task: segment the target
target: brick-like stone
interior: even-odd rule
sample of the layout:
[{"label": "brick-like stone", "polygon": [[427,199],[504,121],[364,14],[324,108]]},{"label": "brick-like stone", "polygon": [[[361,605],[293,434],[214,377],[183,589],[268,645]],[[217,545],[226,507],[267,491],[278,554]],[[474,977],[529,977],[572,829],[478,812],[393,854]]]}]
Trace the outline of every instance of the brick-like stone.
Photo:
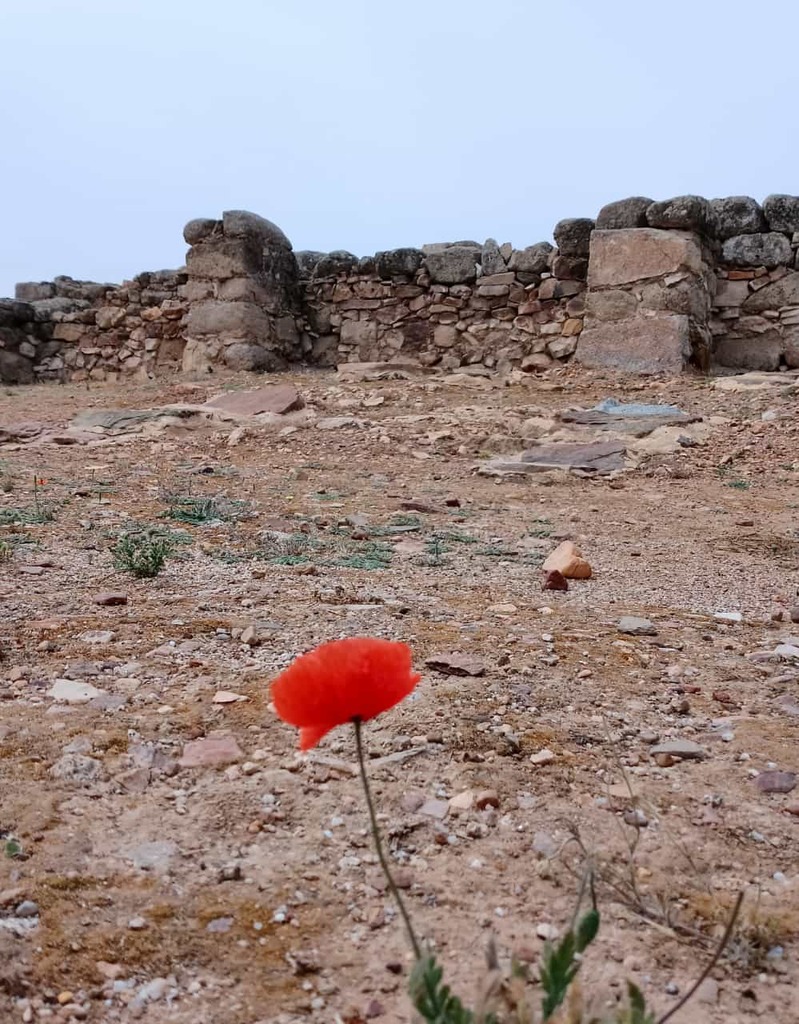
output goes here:
[{"label": "brick-like stone", "polygon": [[718,281],[716,293],[713,305],[718,308],[733,307],[741,306],[749,295],[748,280],[732,280],[722,279]]},{"label": "brick-like stone", "polygon": [[581,363],[592,368],[608,368],[643,374],[665,373],[678,374],[683,370],[691,354],[689,317],[680,315],[656,317],[636,317],[607,323],[587,318],[579,343],[575,358]]},{"label": "brick-like stone", "polygon": [[698,240],[690,235],[650,228],[606,231],[597,230],[592,233],[588,281],[589,288],[612,287],[684,270],[697,274],[701,273],[705,268]]}]

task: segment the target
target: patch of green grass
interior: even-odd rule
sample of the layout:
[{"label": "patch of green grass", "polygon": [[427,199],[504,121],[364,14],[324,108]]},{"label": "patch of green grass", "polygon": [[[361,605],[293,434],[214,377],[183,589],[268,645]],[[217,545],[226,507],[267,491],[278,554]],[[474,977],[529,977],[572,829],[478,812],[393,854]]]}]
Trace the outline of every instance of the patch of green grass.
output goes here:
[{"label": "patch of green grass", "polygon": [[393,555],[393,549],[387,545],[376,542],[366,542],[350,552],[328,564],[340,567],[369,570],[376,570],[385,569],[390,566]]},{"label": "patch of green grass", "polygon": [[478,539],[472,535],[455,530],[438,531],[437,536],[445,543],[457,543],[470,545],[478,542]]},{"label": "patch of green grass", "polygon": [[500,544],[492,543],[477,549],[475,553],[483,556],[497,558],[513,558],[517,557],[517,552],[512,549],[504,547]]},{"label": "patch of green grass", "polygon": [[52,522],[55,518],[55,508],[49,503],[40,502],[35,508],[16,508],[0,510],[0,525],[17,525],[21,524],[30,525]]},{"label": "patch of green grass", "polygon": [[369,534],[374,537],[386,536],[390,536],[399,532],[405,533],[418,532],[422,530],[422,523],[419,517],[400,513],[393,515],[389,523],[381,526],[373,526],[368,528]]},{"label": "patch of green grass", "polygon": [[527,531],[527,535],[536,538],[547,538],[551,536],[554,528],[551,522],[545,518],[536,518],[533,522],[533,526]]},{"label": "patch of green grass", "polygon": [[748,490],[751,486],[750,481],[738,478],[737,479],[731,480],[725,483],[725,486],[734,489],[743,491]]},{"label": "patch of green grass", "polygon": [[425,543],[425,552],[421,557],[420,564],[429,567],[439,567],[445,564],[444,555],[451,550],[439,535],[434,535]]},{"label": "patch of green grass", "polygon": [[138,578],[153,578],[161,572],[169,558],[174,553],[175,543],[171,537],[157,530],[145,529],[121,534],[112,550],[113,565],[119,570],[128,572]]},{"label": "patch of green grass", "polygon": [[186,495],[171,495],[168,500],[169,505],[163,517],[191,525],[204,525],[227,522],[241,518],[250,512],[249,502],[223,498]]}]

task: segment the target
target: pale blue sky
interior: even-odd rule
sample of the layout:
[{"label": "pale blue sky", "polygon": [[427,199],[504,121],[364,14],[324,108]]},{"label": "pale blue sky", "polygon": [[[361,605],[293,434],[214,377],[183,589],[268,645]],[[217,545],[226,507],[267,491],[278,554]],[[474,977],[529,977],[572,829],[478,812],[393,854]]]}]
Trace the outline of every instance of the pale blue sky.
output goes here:
[{"label": "pale blue sky", "polygon": [[692,191],[703,195],[799,193],[799,134],[796,126],[798,9],[795,1],[675,0],[655,5],[627,0],[490,0],[116,0],[1,0],[0,26],[0,295],[11,293],[15,281],[48,279],[57,274],[116,282],[141,270],[180,266],[186,253],[180,232],[185,221],[235,207],[253,210],[279,223],[297,248],[346,248],[362,256],[389,247],[489,236],[523,246],[548,237],[561,216],[595,215],[602,203],[636,193],[661,198]]}]

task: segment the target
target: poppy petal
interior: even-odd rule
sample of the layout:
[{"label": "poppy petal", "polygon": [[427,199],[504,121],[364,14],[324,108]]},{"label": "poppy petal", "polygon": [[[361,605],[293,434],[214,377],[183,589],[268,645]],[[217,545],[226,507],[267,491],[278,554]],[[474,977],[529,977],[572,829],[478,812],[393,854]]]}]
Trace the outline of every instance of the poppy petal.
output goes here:
[{"label": "poppy petal", "polygon": [[316,746],[321,739],[336,726],[330,725],[322,725],[320,726],[305,726],[300,728],[299,739],[299,750],[306,751]]}]

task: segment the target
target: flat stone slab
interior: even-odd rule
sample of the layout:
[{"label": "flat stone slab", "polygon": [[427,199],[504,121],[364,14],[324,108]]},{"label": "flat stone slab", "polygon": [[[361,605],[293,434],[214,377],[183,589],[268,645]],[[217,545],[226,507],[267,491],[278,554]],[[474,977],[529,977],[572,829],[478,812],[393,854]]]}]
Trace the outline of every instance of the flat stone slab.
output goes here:
[{"label": "flat stone slab", "polygon": [[228,392],[218,396],[205,403],[206,407],[245,416],[249,415],[253,416],[268,413],[280,415],[302,408],[305,404],[298,391],[290,385],[273,385],[260,388],[254,391]]},{"label": "flat stone slab", "polygon": [[640,416],[624,416],[592,409],[587,410],[566,410],[558,414],[560,422],[597,428],[601,431],[611,431],[637,437],[643,437],[651,433],[659,427],[690,424],[701,420],[701,417],[688,415],[684,413]]},{"label": "flat stone slab", "polygon": [[484,475],[524,474],[558,469],[589,474],[604,475],[625,469],[624,457],[627,449],[623,441],[615,440],[581,444],[568,442],[543,445],[523,452],[514,459],[502,458],[493,459],[479,467],[479,472]]}]

